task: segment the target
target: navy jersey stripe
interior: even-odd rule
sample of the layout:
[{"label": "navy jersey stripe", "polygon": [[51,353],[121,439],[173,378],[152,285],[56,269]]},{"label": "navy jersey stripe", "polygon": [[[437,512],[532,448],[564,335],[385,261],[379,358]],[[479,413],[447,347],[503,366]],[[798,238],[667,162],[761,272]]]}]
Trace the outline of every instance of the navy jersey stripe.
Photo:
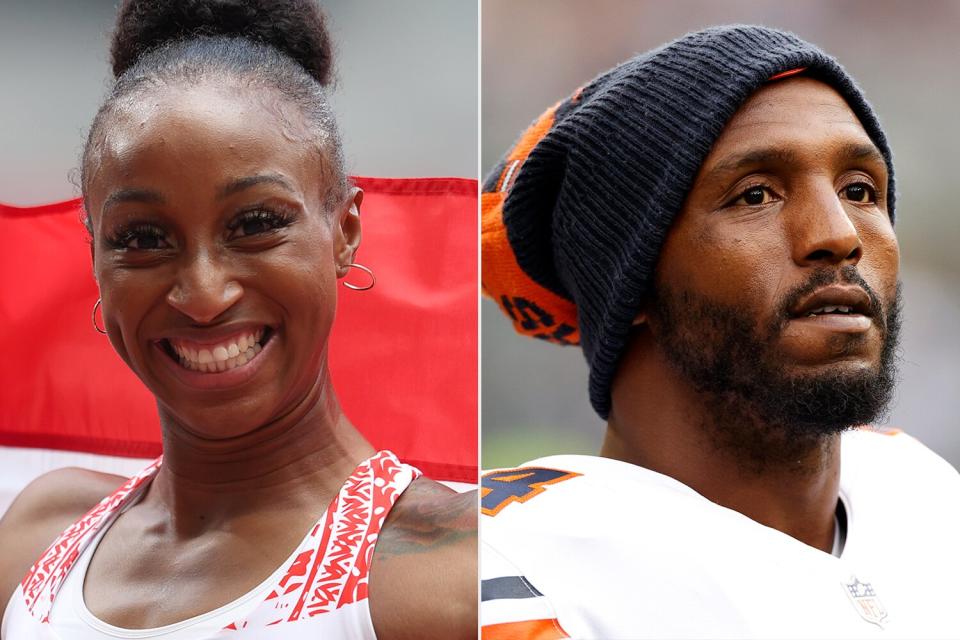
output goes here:
[{"label": "navy jersey stripe", "polygon": [[481,600],[486,601],[502,599],[520,599],[538,597],[543,595],[522,576],[505,576],[481,581]]}]

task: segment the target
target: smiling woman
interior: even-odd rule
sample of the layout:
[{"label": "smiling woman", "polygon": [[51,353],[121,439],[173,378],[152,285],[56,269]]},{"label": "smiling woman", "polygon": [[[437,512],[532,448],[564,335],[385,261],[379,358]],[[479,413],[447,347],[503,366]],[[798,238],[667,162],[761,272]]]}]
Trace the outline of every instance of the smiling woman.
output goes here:
[{"label": "smiling woman", "polygon": [[[84,190],[94,242],[94,271],[101,288],[104,325],[117,352],[157,396],[165,419],[185,424],[188,430],[205,436],[254,430],[281,415],[296,421],[307,407],[331,405],[332,395],[326,364],[327,340],[334,316],[336,280],[346,275],[360,241],[359,209],[363,192],[346,184],[336,130],[331,127],[319,83],[313,91],[318,103],[309,108],[322,116],[311,121],[287,92],[303,95],[304,87],[272,86],[260,75],[264,59],[294,65],[293,61],[245,43],[210,38],[169,45],[140,60],[142,79],[173,74],[162,91],[119,82],[122,91],[103,109],[94,126],[84,165]],[[183,61],[209,56],[219,60],[246,54],[250,68],[218,73],[215,81],[176,81]],[[295,67],[287,76],[299,82],[317,82]],[[125,102],[138,93],[149,99]]]},{"label": "smiling woman", "polygon": [[164,456],[132,479],[72,469],[46,474],[26,488],[0,522],[0,602],[6,604],[2,637],[16,640],[46,637],[109,638],[320,637],[381,638],[474,637],[476,621],[476,542],[475,493],[457,494],[368,443],[342,412],[328,372],[328,343],[336,306],[336,284],[356,265],[363,191],[346,177],[340,140],[325,91],[331,76],[331,49],[323,16],[311,0],[243,3],[223,2],[158,3],[130,0],[122,4],[112,47],[115,87],[95,117],[82,158],[82,188],[103,328],[116,352],[154,395],[159,409]]}]

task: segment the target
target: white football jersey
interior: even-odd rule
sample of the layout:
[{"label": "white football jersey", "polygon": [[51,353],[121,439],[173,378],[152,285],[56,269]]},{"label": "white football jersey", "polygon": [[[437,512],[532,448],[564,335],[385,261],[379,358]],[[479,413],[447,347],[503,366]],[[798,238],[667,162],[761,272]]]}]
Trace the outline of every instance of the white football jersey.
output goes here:
[{"label": "white football jersey", "polygon": [[906,434],[855,430],[842,435],[840,492],[847,522],[845,543],[838,558],[710,501],[673,478],[628,463],[592,456],[562,455],[537,459],[517,468],[485,473],[482,492],[481,614],[484,640],[691,638],[960,638],[960,589],[954,581],[960,577],[960,476],[948,463]]}]

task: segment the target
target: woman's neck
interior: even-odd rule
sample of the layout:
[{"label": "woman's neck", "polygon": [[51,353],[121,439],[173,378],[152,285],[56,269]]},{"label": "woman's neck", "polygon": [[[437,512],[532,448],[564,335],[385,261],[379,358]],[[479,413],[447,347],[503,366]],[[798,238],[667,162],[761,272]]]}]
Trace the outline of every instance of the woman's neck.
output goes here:
[{"label": "woman's neck", "polygon": [[327,376],[321,376],[314,388],[291,410],[274,420],[246,433],[214,440],[200,437],[161,406],[161,416],[164,462],[143,502],[164,505],[176,527],[185,535],[195,535],[199,529],[219,526],[225,521],[263,510],[297,509],[301,506],[327,503],[358,464],[375,452],[342,412]]}]

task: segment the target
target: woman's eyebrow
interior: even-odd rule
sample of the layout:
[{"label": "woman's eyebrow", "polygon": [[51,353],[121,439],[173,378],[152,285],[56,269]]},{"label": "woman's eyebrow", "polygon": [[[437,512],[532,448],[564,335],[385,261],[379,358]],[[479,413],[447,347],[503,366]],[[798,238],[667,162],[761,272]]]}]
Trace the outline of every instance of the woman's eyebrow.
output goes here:
[{"label": "woman's eyebrow", "polygon": [[150,190],[133,188],[126,188],[114,191],[107,197],[102,208],[106,210],[117,204],[124,202],[157,203],[164,203],[162,195],[158,192]]},{"label": "woman's eyebrow", "polygon": [[286,179],[282,175],[273,173],[262,174],[234,179],[227,183],[220,191],[219,197],[223,198],[259,184],[269,183],[278,185],[283,188],[288,192],[295,193],[294,189]]}]

